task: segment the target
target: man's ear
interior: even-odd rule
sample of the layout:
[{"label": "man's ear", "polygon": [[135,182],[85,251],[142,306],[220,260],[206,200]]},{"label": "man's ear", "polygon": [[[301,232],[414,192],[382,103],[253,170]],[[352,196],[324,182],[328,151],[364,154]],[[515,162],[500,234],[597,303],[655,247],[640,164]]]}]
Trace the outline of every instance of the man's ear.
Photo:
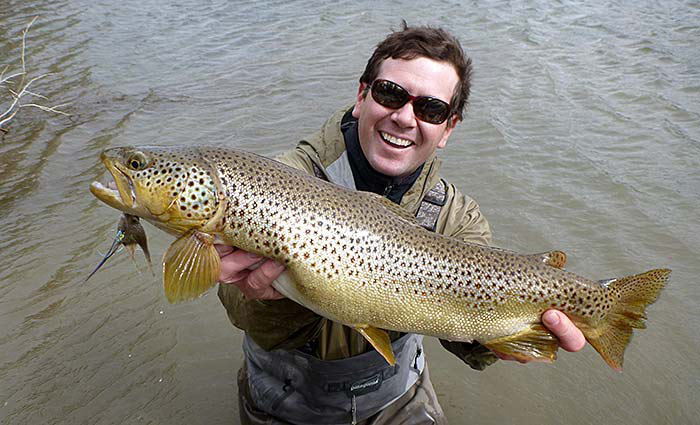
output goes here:
[{"label": "man's ear", "polygon": [[446,127],[442,137],[439,143],[438,142],[437,148],[441,149],[445,147],[447,143],[449,137],[459,121],[460,121],[460,117],[456,114],[453,114],[446,122]]},{"label": "man's ear", "polygon": [[366,97],[369,91],[369,86],[365,83],[360,83],[357,95],[356,102],[353,108],[352,114],[354,118],[359,119],[360,109],[363,103],[366,99]]}]

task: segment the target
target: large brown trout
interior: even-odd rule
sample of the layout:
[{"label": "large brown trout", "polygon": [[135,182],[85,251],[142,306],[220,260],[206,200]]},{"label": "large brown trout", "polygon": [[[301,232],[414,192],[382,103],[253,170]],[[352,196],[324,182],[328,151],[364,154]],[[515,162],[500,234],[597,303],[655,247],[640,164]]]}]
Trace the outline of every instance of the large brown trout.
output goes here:
[{"label": "large brown trout", "polygon": [[221,264],[213,243],[225,243],[284,263],[287,271],[274,284],[278,291],[324,317],[356,328],[392,364],[393,355],[385,329],[429,335],[453,341],[478,341],[492,350],[523,360],[554,361],[559,342],[541,323],[541,314],[551,307],[565,312],[612,368],[621,369],[624,351],[635,328],[644,328],[645,307],[655,301],[671,270],[661,269],[599,283],[562,270],[566,256],[559,251],[530,255],[460,241],[422,229],[408,212],[378,195],[345,189],[266,158],[250,153],[231,149],[198,147],[176,148],[123,148],[106,149],[100,158],[116,181],[117,191],[93,182],[90,191],[107,205],[142,218],[178,237],[163,256],[163,281],[167,300],[174,302],[196,298],[216,284]]}]

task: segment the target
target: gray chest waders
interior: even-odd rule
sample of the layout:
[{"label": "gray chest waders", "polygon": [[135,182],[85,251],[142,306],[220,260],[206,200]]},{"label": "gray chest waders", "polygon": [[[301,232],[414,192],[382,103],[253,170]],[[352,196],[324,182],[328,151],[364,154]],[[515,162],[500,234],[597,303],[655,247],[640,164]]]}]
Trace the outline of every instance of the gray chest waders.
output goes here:
[{"label": "gray chest waders", "polygon": [[396,356],[396,364],[391,366],[374,350],[345,359],[325,361],[299,350],[279,350],[265,351],[246,335],[243,345],[250,389],[257,408],[273,416],[277,415],[294,424],[349,424],[364,420],[381,410],[403,395],[417,381],[425,366],[425,358],[422,347],[422,335],[406,334],[391,344]]}]

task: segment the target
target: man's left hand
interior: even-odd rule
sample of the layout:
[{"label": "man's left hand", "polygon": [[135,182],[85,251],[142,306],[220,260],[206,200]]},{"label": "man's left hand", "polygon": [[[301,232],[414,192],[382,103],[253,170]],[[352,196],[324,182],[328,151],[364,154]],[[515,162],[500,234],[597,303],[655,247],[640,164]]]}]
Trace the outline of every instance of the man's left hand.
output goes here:
[{"label": "man's left hand", "polygon": [[[576,352],[581,350],[585,345],[586,341],[583,334],[563,312],[557,310],[551,309],[542,314],[542,321],[545,327],[549,329],[559,340],[560,347],[570,352]],[[501,360],[517,360],[510,356],[497,353],[496,354]],[[522,363],[527,363],[527,361],[522,361],[518,360]]]},{"label": "man's left hand", "polygon": [[585,345],[586,341],[583,334],[571,321],[565,314],[557,310],[551,309],[542,314],[542,323],[559,339],[560,346],[565,350],[571,352],[576,352],[581,350]]}]

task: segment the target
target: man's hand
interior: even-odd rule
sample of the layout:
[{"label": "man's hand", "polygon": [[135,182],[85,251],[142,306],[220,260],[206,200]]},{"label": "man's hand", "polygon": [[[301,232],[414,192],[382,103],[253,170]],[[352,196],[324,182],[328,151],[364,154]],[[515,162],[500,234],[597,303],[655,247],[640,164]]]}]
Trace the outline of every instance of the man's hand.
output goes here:
[{"label": "man's hand", "polygon": [[576,352],[581,350],[585,345],[586,341],[583,334],[571,321],[565,314],[557,310],[551,309],[542,314],[542,319],[543,323],[559,340],[561,348],[570,352]]},{"label": "man's hand", "polygon": [[217,244],[215,247],[220,257],[221,271],[218,281],[224,284],[235,284],[247,298],[256,299],[266,299],[271,300],[285,297],[272,287],[273,281],[285,270],[284,266],[274,261],[230,246]]},{"label": "man's hand", "polygon": [[[557,310],[551,309],[542,314],[542,323],[559,339],[560,347],[569,352],[576,352],[581,350],[585,345],[586,341],[583,334],[571,321],[565,314]],[[503,360],[517,360],[513,357],[496,353],[497,356]],[[521,361],[521,363],[526,363],[526,361]]]}]

